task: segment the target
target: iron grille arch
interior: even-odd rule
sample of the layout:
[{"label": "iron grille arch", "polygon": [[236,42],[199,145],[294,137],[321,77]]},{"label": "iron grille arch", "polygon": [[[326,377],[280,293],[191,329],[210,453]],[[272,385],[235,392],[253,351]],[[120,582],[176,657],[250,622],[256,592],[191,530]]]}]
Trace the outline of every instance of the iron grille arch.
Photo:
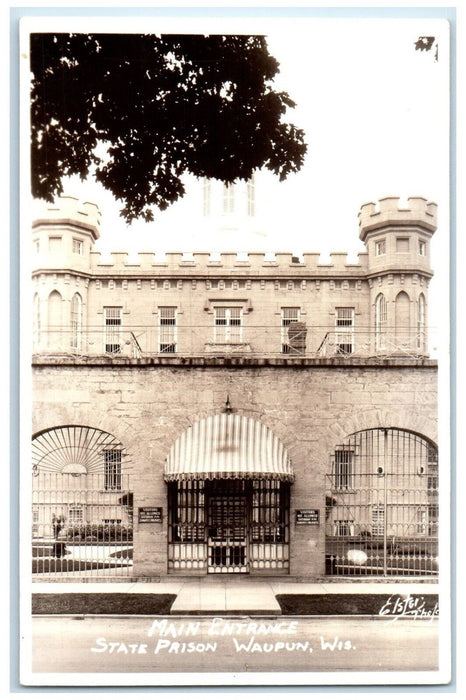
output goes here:
[{"label": "iron grille arch", "polygon": [[101,429],[80,425],[64,425],[42,430],[33,436],[31,450],[33,473],[45,472],[56,473],[74,473],[67,468],[74,465],[82,467],[77,474],[105,473],[105,463],[118,462],[126,468],[130,462],[130,455],[117,437]]},{"label": "iron grille arch", "polygon": [[110,433],[92,427],[79,425],[65,425],[42,430],[33,436],[31,453],[33,465],[32,488],[32,574],[47,574],[59,579],[79,572],[84,577],[97,577],[128,576],[132,569],[133,545],[133,506],[129,466],[132,459],[119,439]]},{"label": "iron grille arch", "polygon": [[339,575],[438,575],[438,450],[433,441],[414,431],[391,427],[367,429],[349,435],[341,444],[335,446],[330,470],[326,477],[326,555],[327,573]]}]

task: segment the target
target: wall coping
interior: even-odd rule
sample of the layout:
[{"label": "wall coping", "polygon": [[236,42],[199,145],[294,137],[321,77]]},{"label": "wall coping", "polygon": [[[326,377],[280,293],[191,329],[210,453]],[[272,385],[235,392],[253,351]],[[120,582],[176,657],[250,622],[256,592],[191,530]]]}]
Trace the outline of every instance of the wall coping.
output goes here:
[{"label": "wall coping", "polygon": [[368,357],[360,358],[352,357],[342,358],[338,357],[324,358],[283,358],[213,357],[159,357],[135,358],[102,356],[90,357],[83,357],[56,355],[51,356],[35,355],[32,359],[32,367],[77,366],[87,366],[117,368],[188,367],[280,368],[285,369],[294,368],[298,369],[315,367],[350,368],[364,368],[368,367],[392,369],[407,368],[415,368],[436,369],[438,365],[437,359],[404,357]]}]

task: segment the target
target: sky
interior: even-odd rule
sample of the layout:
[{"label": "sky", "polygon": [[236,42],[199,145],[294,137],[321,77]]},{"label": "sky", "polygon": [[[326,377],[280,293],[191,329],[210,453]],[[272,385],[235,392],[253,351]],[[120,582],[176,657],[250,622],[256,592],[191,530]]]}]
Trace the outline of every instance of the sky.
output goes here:
[{"label": "sky", "polygon": [[[448,268],[449,220],[449,81],[448,24],[443,20],[421,19],[287,19],[267,20],[180,21],[166,25],[155,19],[144,25],[146,31],[157,31],[265,33],[270,51],[280,63],[280,72],[275,81],[276,88],[287,91],[296,104],[285,118],[304,130],[308,149],[304,168],[281,183],[270,173],[258,174],[256,231],[261,235],[212,235],[201,216],[201,199],[194,183],[187,180],[187,196],[163,213],[156,213],[154,222],[149,224],[138,221],[128,227],[118,214],[119,206],[108,193],[91,181],[82,183],[76,178],[65,182],[65,193],[98,204],[101,211],[101,236],[96,246],[105,258],[111,251],[128,251],[133,258],[138,251],[239,250],[260,250],[300,252],[320,252],[324,263],[332,251],[349,252],[351,262],[364,247],[358,236],[358,211],[362,204],[389,195],[400,195],[402,205],[408,196],[422,196],[439,204],[439,227],[432,244],[432,258],[436,275],[431,291],[432,321],[436,317],[434,302],[444,310]],[[435,36],[438,47],[438,62],[433,51],[416,51],[414,45],[419,36]],[[114,31],[138,31],[139,25],[110,19]]]},{"label": "sky", "polygon": [[[308,151],[304,167],[282,183],[268,171],[262,177],[258,193],[257,214],[269,248],[283,251],[283,230],[289,247],[293,252],[343,250],[363,250],[357,235],[357,215],[360,205],[387,195],[413,196],[421,195],[441,205],[441,221],[447,228],[448,186],[448,59],[448,25],[440,20],[360,20],[309,19],[279,23],[263,22],[251,27],[266,32],[269,50],[280,62],[280,72],[275,82],[277,88],[286,90],[297,105],[285,118],[305,130]],[[83,184],[75,179],[66,183],[66,193],[96,201],[102,212],[101,250],[161,250],[160,230],[171,229],[170,245],[178,250],[197,250],[190,227],[180,225],[189,217],[192,221],[194,189],[188,188],[188,195],[164,213],[157,213],[154,224],[135,222],[129,229],[118,215],[118,204],[93,182]],[[423,35],[438,37],[439,60],[435,61],[433,52],[415,51],[414,42]],[[231,241],[217,241],[217,248],[231,250]]]}]

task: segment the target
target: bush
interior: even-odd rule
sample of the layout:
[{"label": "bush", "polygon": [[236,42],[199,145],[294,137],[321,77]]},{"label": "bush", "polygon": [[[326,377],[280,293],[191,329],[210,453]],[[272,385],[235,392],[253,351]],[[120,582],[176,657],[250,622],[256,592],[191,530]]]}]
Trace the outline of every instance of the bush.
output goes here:
[{"label": "bush", "polygon": [[71,543],[86,542],[84,543],[97,542],[131,542],[133,538],[133,529],[131,525],[127,526],[119,524],[86,524],[68,528],[65,534],[66,540]]}]

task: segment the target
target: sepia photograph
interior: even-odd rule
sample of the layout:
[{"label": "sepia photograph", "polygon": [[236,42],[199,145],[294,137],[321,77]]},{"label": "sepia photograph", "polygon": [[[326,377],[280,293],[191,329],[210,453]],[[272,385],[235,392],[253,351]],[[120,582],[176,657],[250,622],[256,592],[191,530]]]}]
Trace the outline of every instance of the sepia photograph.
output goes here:
[{"label": "sepia photograph", "polygon": [[20,546],[21,684],[28,687],[345,686],[444,685],[450,683],[450,449],[449,266],[451,242],[450,144],[451,24],[438,10],[383,16],[375,9],[350,13],[299,8],[251,13],[165,11],[65,15],[51,13],[20,18],[21,402]]}]

